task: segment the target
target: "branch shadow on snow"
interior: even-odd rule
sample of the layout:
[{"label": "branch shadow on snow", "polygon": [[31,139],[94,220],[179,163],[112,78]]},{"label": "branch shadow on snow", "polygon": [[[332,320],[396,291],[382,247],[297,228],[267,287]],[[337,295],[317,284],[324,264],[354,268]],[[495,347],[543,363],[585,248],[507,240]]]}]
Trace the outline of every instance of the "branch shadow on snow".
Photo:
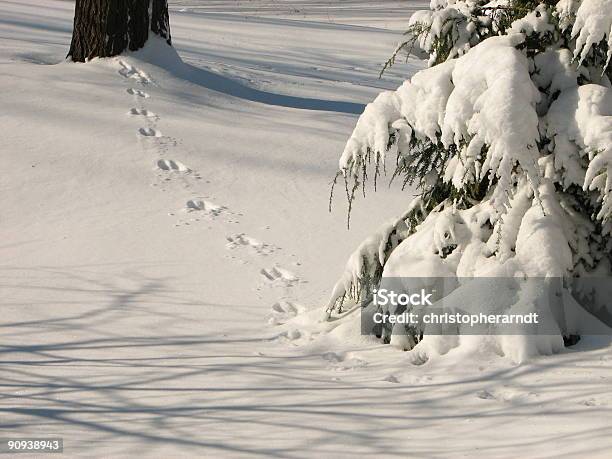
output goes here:
[{"label": "branch shadow on snow", "polygon": [[169,46],[164,41],[154,37],[149,40],[144,48],[127,56],[161,68],[172,76],[223,94],[250,101],[275,106],[290,108],[351,114],[361,114],[366,106],[358,103],[299,97],[272,93],[249,87],[229,78],[183,62],[174,48]]},{"label": "branch shadow on snow", "polygon": [[[0,434],[41,435],[52,433],[64,437],[66,451],[84,451],[94,445],[121,448],[121,453],[159,454],[160,448],[179,448],[194,455],[229,454],[256,454],[271,457],[297,458],[312,450],[323,456],[336,455],[341,444],[361,453],[383,453],[388,457],[424,457],[470,454],[473,441],[432,445],[430,436],[438,435],[445,425],[482,419],[492,426],[541,417],[561,416],[568,419],[588,407],[573,398],[572,390],[580,379],[581,397],[604,398],[610,389],[599,381],[577,375],[554,385],[528,375],[560,371],[559,360],[543,359],[525,366],[502,368],[454,381],[425,380],[390,384],[368,378],[365,382],[341,381],[344,373],[325,368],[329,363],[315,350],[305,351],[282,347],[266,348],[266,332],[253,336],[253,327],[224,335],[225,327],[214,327],[215,321],[224,321],[229,307],[245,320],[262,320],[252,315],[253,305],[207,303],[187,288],[177,288],[172,279],[153,276],[154,265],[118,265],[43,267],[33,269],[3,268],[0,289],[6,293],[4,313],[0,328]],[[590,426],[574,426],[570,432],[549,433],[545,438],[550,445],[573,444],[577,455],[598,453],[596,439],[607,434]],[[544,440],[518,436],[508,432],[507,441],[485,442],[479,452],[491,456],[506,455],[510,449],[537,447]],[[584,363],[579,352],[562,362],[587,375],[597,370],[596,362]],[[476,394],[486,389],[491,395],[511,389],[523,394],[509,400],[483,399]],[[465,438],[481,438],[483,432],[466,424]],[[405,432],[411,440],[389,441],[391,432]],[[610,416],[610,407],[592,406],[599,416]],[[372,377],[385,368],[375,367],[367,371]],[[213,323],[197,331],[206,320]],[[546,402],[534,394],[547,394]]]}]

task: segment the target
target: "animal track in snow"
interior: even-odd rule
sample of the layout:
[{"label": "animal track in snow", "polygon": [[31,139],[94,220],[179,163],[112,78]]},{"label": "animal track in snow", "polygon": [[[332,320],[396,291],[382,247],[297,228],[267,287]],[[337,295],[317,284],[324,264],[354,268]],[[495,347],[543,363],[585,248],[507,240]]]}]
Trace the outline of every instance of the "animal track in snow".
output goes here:
[{"label": "animal track in snow", "polygon": [[344,361],[339,365],[335,367],[335,371],[348,371],[353,370],[367,366],[367,361],[357,358],[352,358]]},{"label": "animal track in snow", "polygon": [[322,358],[330,363],[338,363],[343,361],[344,359],[345,358],[341,355],[337,353],[333,352],[327,352],[321,355]]},{"label": "animal track in snow", "polygon": [[303,308],[295,305],[288,301],[280,301],[273,304],[271,308],[271,314],[269,318],[268,323],[272,325],[278,325],[283,324],[290,320],[298,314],[298,312],[303,311]]},{"label": "animal track in snow", "polygon": [[321,355],[322,358],[328,362],[336,371],[342,371],[353,370],[357,368],[361,368],[366,366],[367,362],[364,360],[356,357],[352,357],[350,354],[344,355],[338,353],[332,352],[328,352]]},{"label": "animal track in snow", "polygon": [[289,314],[294,316],[298,313],[298,309],[293,303],[286,301],[282,301],[274,304],[271,309],[274,313],[285,314]]},{"label": "animal track in snow", "polygon": [[509,385],[504,385],[503,387],[499,387],[494,390],[483,389],[475,393],[477,397],[484,400],[495,400],[499,402],[518,403],[524,403],[525,400],[536,400],[541,396],[537,393],[532,391],[526,391],[521,388],[513,387]]},{"label": "animal track in snow", "polygon": [[293,329],[286,332],[281,336],[283,336],[288,340],[293,341],[298,339],[302,337],[302,333],[298,330],[297,329]]},{"label": "animal track in snow", "polygon": [[140,127],[138,131],[142,136],[149,137],[162,137],[162,133],[158,130],[153,128],[147,127]]},{"label": "animal track in snow", "polygon": [[186,202],[186,210],[189,212],[202,211],[206,213],[215,217],[218,216],[226,210],[227,208],[209,201],[203,200],[193,199]]},{"label": "animal track in snow", "polygon": [[290,329],[280,334],[273,339],[275,341],[293,345],[296,346],[299,344],[294,341],[296,341],[306,342],[311,340],[311,335],[307,332],[301,330],[295,329]]},{"label": "animal track in snow", "polygon": [[263,277],[268,281],[274,283],[281,283],[287,286],[291,286],[299,281],[299,278],[295,274],[290,271],[278,266],[275,266],[269,269],[261,269],[260,272]]},{"label": "animal track in snow", "polygon": [[179,161],[161,159],[157,161],[157,168],[164,171],[175,172],[189,172],[190,170],[189,168]]},{"label": "animal track in snow", "polygon": [[476,393],[476,397],[477,397],[484,400],[492,399],[496,399],[495,395],[489,391],[484,389],[482,390],[481,390]]},{"label": "animal track in snow", "polygon": [[149,94],[144,91],[138,89],[132,88],[130,88],[126,91],[130,94],[139,97],[145,98],[149,98],[150,96]]},{"label": "animal track in snow", "polygon": [[153,112],[146,109],[136,108],[131,108],[129,112],[127,113],[130,115],[136,116],[136,115],[148,117],[156,117],[157,115]]},{"label": "animal track in snow", "polygon": [[247,235],[243,233],[240,233],[235,235],[226,237],[227,241],[226,247],[229,249],[235,249],[241,247],[249,247],[253,250],[260,255],[266,256],[276,251],[278,248],[272,245],[262,242]]},{"label": "animal track in snow", "polygon": [[143,71],[137,68],[122,60],[118,60],[121,67],[119,74],[126,78],[135,79],[142,84],[146,84],[151,83],[150,77]]},{"label": "animal track in snow", "polygon": [[583,400],[578,403],[580,404],[589,407],[595,407],[601,405],[605,405],[605,403],[603,403],[594,398],[588,398],[590,399]]}]

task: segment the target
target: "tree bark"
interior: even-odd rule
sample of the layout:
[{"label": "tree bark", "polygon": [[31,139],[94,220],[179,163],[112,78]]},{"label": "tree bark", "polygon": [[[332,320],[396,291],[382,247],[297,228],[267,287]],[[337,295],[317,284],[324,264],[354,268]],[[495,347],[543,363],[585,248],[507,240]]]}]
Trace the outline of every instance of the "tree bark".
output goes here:
[{"label": "tree bark", "polygon": [[165,39],[170,46],[171,40],[167,0],[76,0],[72,40],[68,57],[77,62],[83,62],[96,57],[108,57],[120,54],[126,50],[134,51],[143,47],[151,32]]}]

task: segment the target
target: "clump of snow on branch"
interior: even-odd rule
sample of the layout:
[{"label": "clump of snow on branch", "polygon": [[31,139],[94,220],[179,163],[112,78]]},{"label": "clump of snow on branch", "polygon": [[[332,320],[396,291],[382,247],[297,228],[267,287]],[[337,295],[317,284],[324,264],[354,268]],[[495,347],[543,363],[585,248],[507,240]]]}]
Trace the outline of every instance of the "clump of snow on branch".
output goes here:
[{"label": "clump of snow on branch", "polygon": [[[429,63],[431,64],[444,57],[444,61],[462,55],[479,41],[477,34],[478,23],[472,17],[472,6],[466,2],[457,2],[450,7],[428,11],[421,11],[414,14],[409,21],[409,29],[413,34],[411,45],[413,50],[430,54]],[[440,41],[445,41],[450,44],[447,54],[440,57]]]},{"label": "clump of snow on branch", "polygon": [[423,71],[405,83],[395,92],[383,92],[375,101],[367,106],[344,150],[339,165],[345,176],[357,181],[364,178],[364,167],[372,160],[377,164],[383,161],[387,151],[394,147],[398,154],[408,154],[413,143],[427,139],[433,143],[441,142],[447,150],[452,144],[460,153],[451,164],[455,171],[445,168],[447,177],[452,177],[453,184],[458,188],[467,180],[480,181],[487,175],[494,176],[500,181],[495,199],[500,210],[508,201],[504,190],[511,184],[513,168],[518,164],[527,176],[537,194],[538,173],[536,164],[538,156],[537,142],[539,138],[536,106],[540,99],[540,93],[531,80],[527,58],[516,48],[525,39],[521,33],[508,36],[490,38],[459,58]]},{"label": "clump of snow on branch", "polygon": [[551,106],[548,115],[548,134],[553,140],[558,149],[564,165],[569,163],[569,158],[573,157],[572,169],[579,169],[576,163],[580,158],[588,161],[588,166],[585,173],[573,173],[573,181],[584,175],[583,183],[579,184],[586,190],[597,191],[601,202],[601,207],[597,215],[600,220],[608,220],[612,215],[612,90],[599,85],[590,84],[582,86],[570,88],[563,91]]},{"label": "clump of snow on branch", "polygon": [[554,25],[551,21],[551,14],[546,5],[540,3],[535,10],[529,13],[522,18],[515,20],[511,25],[508,33],[523,33],[527,35],[553,33],[555,29]]},{"label": "clump of snow on branch", "polygon": [[587,57],[593,46],[607,39],[607,45],[608,49],[606,66],[609,65],[612,55],[612,0],[583,0],[579,3],[571,0],[564,0],[558,4],[558,8],[562,16],[566,17],[570,15],[576,16],[571,31],[571,37],[576,39],[574,57],[579,58],[581,64]]}]

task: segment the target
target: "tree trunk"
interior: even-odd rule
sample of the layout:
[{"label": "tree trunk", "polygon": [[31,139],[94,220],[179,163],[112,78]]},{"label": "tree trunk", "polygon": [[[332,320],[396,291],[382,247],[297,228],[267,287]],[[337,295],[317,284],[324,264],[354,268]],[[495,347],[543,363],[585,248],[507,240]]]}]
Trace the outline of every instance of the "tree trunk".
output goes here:
[{"label": "tree trunk", "polygon": [[76,0],[75,13],[72,40],[68,57],[77,62],[83,62],[96,57],[108,57],[120,54],[127,49],[133,51],[143,47],[149,36],[150,32],[162,37],[170,46],[171,42],[167,0]]}]

